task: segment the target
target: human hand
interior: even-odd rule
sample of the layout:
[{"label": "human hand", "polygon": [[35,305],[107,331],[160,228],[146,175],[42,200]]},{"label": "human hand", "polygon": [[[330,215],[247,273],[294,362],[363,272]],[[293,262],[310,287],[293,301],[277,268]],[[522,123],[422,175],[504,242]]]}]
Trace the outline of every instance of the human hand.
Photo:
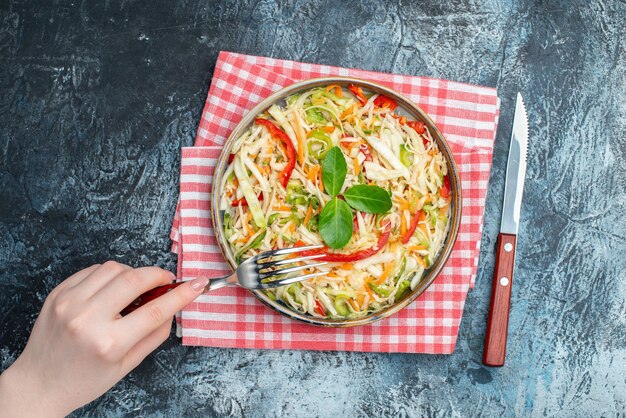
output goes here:
[{"label": "human hand", "polygon": [[48,296],[36,321],[26,347],[15,363],[0,376],[0,401],[4,416],[52,416],[65,415],[100,396],[134,368],[169,336],[173,315],[200,295],[208,280],[200,278],[182,285],[124,317],[118,313],[141,294],[157,286],[168,284],[175,278],[173,274],[157,267],[134,268],[110,261],[100,265],[95,265],[78,272],[61,283]]}]

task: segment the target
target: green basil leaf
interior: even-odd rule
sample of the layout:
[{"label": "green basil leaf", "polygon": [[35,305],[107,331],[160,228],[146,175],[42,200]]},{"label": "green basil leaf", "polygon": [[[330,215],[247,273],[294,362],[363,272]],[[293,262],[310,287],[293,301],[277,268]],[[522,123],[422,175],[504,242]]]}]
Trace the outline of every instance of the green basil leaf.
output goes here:
[{"label": "green basil leaf", "polygon": [[384,189],[378,186],[366,185],[356,185],[346,190],[343,196],[348,204],[353,208],[363,212],[378,214],[387,212],[393,206],[388,192]]},{"label": "green basil leaf", "polygon": [[335,197],[326,204],[319,216],[318,225],[320,234],[325,243],[331,248],[336,249],[341,248],[349,242],[353,233],[353,224],[352,211],[346,202]]},{"label": "green basil leaf", "polygon": [[346,177],[347,169],[347,164],[344,155],[339,147],[335,146],[327,152],[322,164],[322,179],[325,191],[334,198],[340,192]]}]

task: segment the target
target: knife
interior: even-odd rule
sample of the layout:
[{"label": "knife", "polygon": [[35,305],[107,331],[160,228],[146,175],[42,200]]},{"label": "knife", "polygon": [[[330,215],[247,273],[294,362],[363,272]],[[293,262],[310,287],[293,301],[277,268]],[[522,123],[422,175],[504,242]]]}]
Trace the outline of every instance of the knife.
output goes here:
[{"label": "knife", "polygon": [[483,357],[483,364],[495,367],[503,366],[505,361],[510,305],[511,290],[513,279],[517,234],[519,225],[527,156],[528,130],[527,115],[522,96],[518,92],[516,103],[512,134],[506,173],[504,198],[500,232],[498,238],[495,268],[493,280],[490,306]]}]

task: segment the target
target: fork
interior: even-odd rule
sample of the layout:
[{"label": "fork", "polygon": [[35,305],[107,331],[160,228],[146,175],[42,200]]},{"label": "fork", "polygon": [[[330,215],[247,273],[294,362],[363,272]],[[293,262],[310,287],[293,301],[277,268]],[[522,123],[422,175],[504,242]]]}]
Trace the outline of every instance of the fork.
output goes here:
[{"label": "fork", "polygon": [[[324,254],[307,255],[296,258],[286,258],[278,260],[269,260],[273,258],[319,249],[324,245],[312,245],[267,251],[256,255],[244,261],[230,274],[226,276],[210,279],[202,293],[206,293],[230,285],[236,285],[248,289],[266,289],[283,286],[319,276],[324,275],[324,272],[320,272],[288,277],[279,277],[307,269],[321,266],[327,264],[326,262],[298,265],[272,270],[274,268],[316,259],[324,256]],[[121,315],[126,315],[182,284],[182,281],[157,287],[142,294],[129,305],[121,311]]]}]

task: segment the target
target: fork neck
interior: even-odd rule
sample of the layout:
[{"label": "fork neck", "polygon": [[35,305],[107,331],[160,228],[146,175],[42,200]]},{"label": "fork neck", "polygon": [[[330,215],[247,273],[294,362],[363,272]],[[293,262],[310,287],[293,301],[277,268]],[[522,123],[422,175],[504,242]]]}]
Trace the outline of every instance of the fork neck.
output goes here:
[{"label": "fork neck", "polygon": [[216,290],[231,285],[238,284],[238,278],[235,270],[231,274],[221,277],[215,278],[211,278],[205,289],[205,292]]}]

